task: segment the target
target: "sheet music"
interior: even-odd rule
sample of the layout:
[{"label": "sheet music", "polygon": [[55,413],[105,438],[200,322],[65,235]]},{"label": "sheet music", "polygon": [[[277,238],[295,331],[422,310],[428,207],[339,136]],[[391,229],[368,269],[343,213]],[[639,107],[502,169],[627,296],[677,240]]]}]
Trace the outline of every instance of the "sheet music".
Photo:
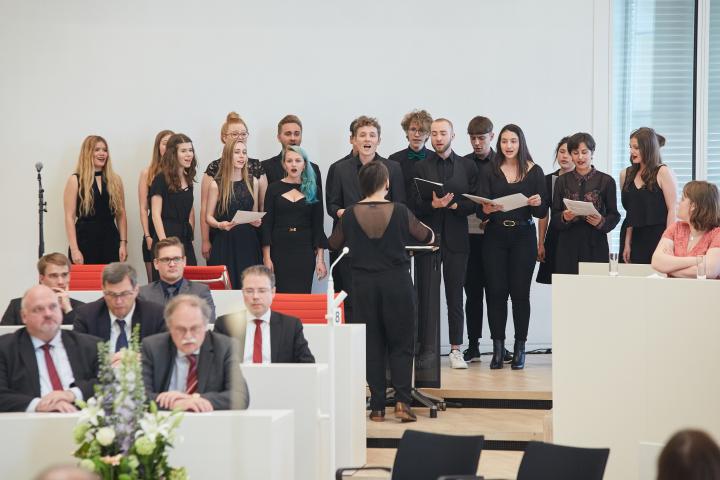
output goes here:
[{"label": "sheet music", "polygon": [[501,211],[506,212],[519,208],[521,208],[528,205],[528,197],[520,193],[510,195],[491,200],[483,197],[475,196],[468,194],[463,194],[465,197],[478,204],[490,204],[499,205],[502,207]]},{"label": "sheet music", "polygon": [[565,198],[563,201],[567,209],[568,209],[577,216],[589,216],[594,215],[601,216],[592,203],[593,202],[578,201],[572,200]]},{"label": "sheet music", "polygon": [[475,214],[473,214],[468,216],[468,232],[471,234],[484,234],[484,224],[482,220],[478,218]]},{"label": "sheet music", "polygon": [[250,223],[256,220],[263,218],[266,212],[258,212],[246,211],[238,210],[231,221],[237,224],[243,224]]}]

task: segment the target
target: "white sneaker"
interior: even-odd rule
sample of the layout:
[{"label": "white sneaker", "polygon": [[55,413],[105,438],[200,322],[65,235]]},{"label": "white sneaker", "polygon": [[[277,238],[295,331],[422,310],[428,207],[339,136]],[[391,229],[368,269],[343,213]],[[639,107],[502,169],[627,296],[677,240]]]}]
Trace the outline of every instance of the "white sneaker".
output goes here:
[{"label": "white sneaker", "polygon": [[467,369],[468,365],[463,358],[463,354],[461,353],[459,349],[452,349],[449,355],[450,364],[451,368],[456,369]]}]

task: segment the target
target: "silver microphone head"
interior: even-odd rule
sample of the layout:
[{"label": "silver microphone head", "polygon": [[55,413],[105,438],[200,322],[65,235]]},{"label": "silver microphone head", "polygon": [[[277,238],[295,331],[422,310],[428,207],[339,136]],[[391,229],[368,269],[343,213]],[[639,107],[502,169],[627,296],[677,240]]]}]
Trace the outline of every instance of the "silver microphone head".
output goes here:
[{"label": "silver microphone head", "polygon": [[35,163],[35,167],[37,171],[38,172],[40,172],[41,171],[43,167],[43,163],[41,162],[37,162]]}]

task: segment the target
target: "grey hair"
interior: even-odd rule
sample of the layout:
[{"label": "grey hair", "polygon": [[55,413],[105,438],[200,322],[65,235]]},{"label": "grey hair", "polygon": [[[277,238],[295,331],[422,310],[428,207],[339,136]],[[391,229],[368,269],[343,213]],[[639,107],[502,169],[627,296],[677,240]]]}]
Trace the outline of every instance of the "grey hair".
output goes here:
[{"label": "grey hair", "polygon": [[181,294],[176,296],[165,305],[164,312],[164,316],[166,324],[169,328],[171,318],[177,308],[183,304],[200,309],[204,322],[207,326],[209,322],[211,314],[211,310],[207,302],[202,298],[193,294]]},{"label": "grey hair", "polygon": [[135,288],[138,283],[136,270],[129,263],[123,262],[114,262],[109,264],[103,269],[102,276],[102,285],[111,284],[115,285],[120,283],[127,277],[130,281],[133,288]]}]

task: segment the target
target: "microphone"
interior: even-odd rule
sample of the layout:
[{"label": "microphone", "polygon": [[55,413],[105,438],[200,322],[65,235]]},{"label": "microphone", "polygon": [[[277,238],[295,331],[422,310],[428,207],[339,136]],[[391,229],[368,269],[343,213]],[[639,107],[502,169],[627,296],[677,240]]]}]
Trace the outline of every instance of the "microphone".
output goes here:
[{"label": "microphone", "polygon": [[41,162],[36,162],[35,165],[35,167],[38,173],[43,169],[43,163]]},{"label": "microphone", "polygon": [[340,255],[338,255],[337,259],[333,262],[330,268],[330,272],[329,272],[331,275],[334,268],[341,259],[344,256],[349,253],[349,249],[346,245],[341,251]]}]

